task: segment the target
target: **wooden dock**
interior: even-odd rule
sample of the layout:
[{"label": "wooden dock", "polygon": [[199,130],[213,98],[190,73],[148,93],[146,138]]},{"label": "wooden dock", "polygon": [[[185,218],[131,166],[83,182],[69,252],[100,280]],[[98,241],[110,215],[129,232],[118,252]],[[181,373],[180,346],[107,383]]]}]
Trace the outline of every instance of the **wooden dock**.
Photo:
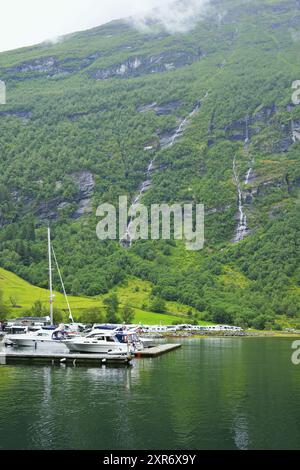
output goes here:
[{"label": "wooden dock", "polygon": [[181,344],[177,343],[170,343],[166,344],[161,344],[157,346],[149,348],[147,348],[141,351],[136,352],[135,357],[140,358],[145,358],[156,357],[166,353],[177,349],[181,347]]},{"label": "wooden dock", "polygon": [[[92,365],[96,366],[111,365],[130,365],[134,356],[130,355],[126,356],[114,356],[106,354],[93,354],[61,352],[54,352],[56,353],[26,351],[22,350],[23,351],[15,351],[8,350],[4,352],[0,352],[0,365],[21,364],[32,364],[55,365],[67,365],[71,366],[84,365]],[[172,351],[181,347],[181,344],[170,343],[172,344],[162,344],[139,351],[135,355],[136,358],[148,358],[157,357],[168,352]]]},{"label": "wooden dock", "polygon": [[100,366],[110,364],[130,365],[133,356],[129,355],[124,357],[101,354],[97,354],[63,353],[39,353],[22,351],[18,352],[13,352],[9,351],[0,353],[0,365],[18,364],[22,363],[31,364],[60,365],[70,365],[74,366],[79,365],[89,365]]}]

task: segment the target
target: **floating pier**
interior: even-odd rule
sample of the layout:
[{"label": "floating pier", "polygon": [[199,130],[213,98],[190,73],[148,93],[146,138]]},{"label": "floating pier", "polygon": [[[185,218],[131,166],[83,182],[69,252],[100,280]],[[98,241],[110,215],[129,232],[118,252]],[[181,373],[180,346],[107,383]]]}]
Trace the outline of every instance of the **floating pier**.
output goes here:
[{"label": "floating pier", "polygon": [[104,354],[97,354],[61,353],[52,353],[20,352],[13,352],[9,351],[0,353],[0,365],[18,364],[23,363],[53,365],[70,365],[74,366],[79,365],[88,365],[101,366],[107,364],[130,364],[133,357],[132,355],[123,356]]},{"label": "floating pier", "polygon": [[[69,365],[73,366],[80,365],[88,365],[101,366],[106,364],[109,365],[130,365],[134,355],[120,355],[100,354],[78,353],[58,352],[52,353],[46,352],[26,351],[22,350],[23,351],[12,350],[14,351],[8,350],[4,352],[0,352],[0,365],[21,364],[65,365]],[[136,358],[147,358],[156,357],[179,348],[182,346],[180,344],[171,343],[173,344],[162,344],[136,352],[135,355]]]},{"label": "floating pier", "polygon": [[157,346],[148,348],[141,351],[136,352],[135,357],[140,358],[156,357],[166,353],[177,349],[181,347],[181,344],[177,343],[170,343],[166,344],[161,344]]}]

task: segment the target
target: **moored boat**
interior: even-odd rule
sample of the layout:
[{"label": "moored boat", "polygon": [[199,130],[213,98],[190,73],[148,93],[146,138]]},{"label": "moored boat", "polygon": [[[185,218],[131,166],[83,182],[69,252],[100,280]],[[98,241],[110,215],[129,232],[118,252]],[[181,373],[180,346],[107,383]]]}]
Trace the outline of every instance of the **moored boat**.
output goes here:
[{"label": "moored boat", "polygon": [[122,341],[118,334],[113,331],[93,331],[86,336],[81,336],[71,339],[62,340],[61,342],[72,352],[91,353],[116,354],[122,354],[126,355],[130,353],[134,352],[134,348],[128,342]]},{"label": "moored boat", "polygon": [[4,339],[5,346],[10,346],[10,345],[22,347],[30,347],[34,346],[39,343],[47,343],[48,346],[52,343],[58,343],[62,339],[66,338],[66,333],[64,329],[62,324],[59,328],[53,328],[41,329],[37,331],[32,332],[28,332],[24,334],[7,334]]}]

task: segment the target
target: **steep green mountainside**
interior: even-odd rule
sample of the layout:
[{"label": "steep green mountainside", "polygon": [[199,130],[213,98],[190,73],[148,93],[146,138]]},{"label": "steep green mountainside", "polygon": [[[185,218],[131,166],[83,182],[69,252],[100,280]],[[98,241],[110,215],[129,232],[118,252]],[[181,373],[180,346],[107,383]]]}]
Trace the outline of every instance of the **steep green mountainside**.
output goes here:
[{"label": "steep green mountainside", "polygon": [[[188,305],[198,310],[198,317],[218,322],[232,322],[261,328],[281,323],[300,324],[300,275],[299,258],[300,202],[300,107],[292,104],[292,83],[300,78],[300,2],[296,0],[226,0],[212,2],[207,14],[192,31],[182,34],[170,34],[154,25],[152,31],[140,32],[127,22],[121,21],[65,37],[62,41],[0,54],[0,77],[7,85],[7,105],[0,107],[0,265],[38,286],[47,287],[46,226],[50,220],[56,250],[69,293],[93,296],[105,293],[133,277],[152,283],[152,296]],[[96,207],[103,202],[118,203],[118,195],[127,195],[132,200],[145,180],[152,181],[142,198],[143,203],[199,202],[205,205],[205,245],[203,251],[187,252],[183,243],[173,241],[137,241],[127,250],[114,241],[100,242],[96,236]],[[238,237],[239,201],[247,221],[247,229]],[[178,139],[173,138],[185,117],[187,121]]]}]

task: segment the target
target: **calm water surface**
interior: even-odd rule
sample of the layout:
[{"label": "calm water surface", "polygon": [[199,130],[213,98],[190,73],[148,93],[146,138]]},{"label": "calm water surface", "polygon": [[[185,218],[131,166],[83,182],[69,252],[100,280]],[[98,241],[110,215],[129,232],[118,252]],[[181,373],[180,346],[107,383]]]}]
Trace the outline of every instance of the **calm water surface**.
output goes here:
[{"label": "calm water surface", "polygon": [[155,359],[135,360],[133,368],[85,368],[30,366],[0,366],[0,449],[300,449],[300,367],[291,364],[291,339],[254,338],[208,338],[197,340],[184,341],[181,349]]}]

